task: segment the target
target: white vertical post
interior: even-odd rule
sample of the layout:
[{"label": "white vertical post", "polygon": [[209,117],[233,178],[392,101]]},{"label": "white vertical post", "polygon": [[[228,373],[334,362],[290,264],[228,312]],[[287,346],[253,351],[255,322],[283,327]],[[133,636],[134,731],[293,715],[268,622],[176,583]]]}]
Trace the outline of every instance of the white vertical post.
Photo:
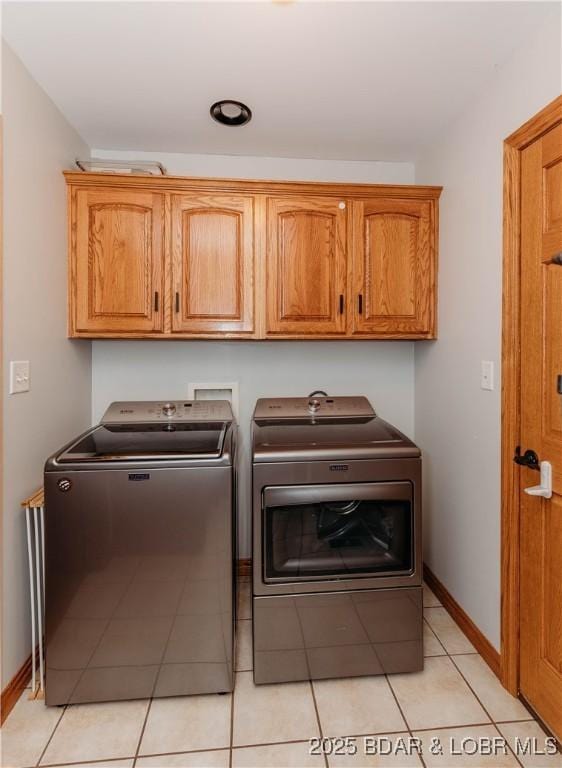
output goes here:
[{"label": "white vertical post", "polygon": [[27,505],[25,510],[26,516],[29,573],[30,587],[31,628],[32,634],[32,691],[34,696],[36,692],[36,653],[35,655],[36,641],[35,610],[35,602],[34,570],[33,565],[34,560],[33,551],[33,542],[31,530],[31,509]]},{"label": "white vertical post", "polygon": [[[40,609],[44,631],[46,631],[45,624],[45,612],[46,608],[45,601],[45,538],[44,515],[44,501],[43,505],[39,507],[41,542],[41,561],[42,583],[42,588],[40,605]],[[45,679],[46,675],[45,664],[45,649],[43,649],[42,660],[44,669],[42,677],[42,689],[44,690]]]},{"label": "white vertical post", "polygon": [[43,585],[42,602],[43,616],[44,618],[45,606],[45,538],[44,515],[44,505],[39,508],[40,514],[41,545],[41,557],[42,569]]},{"label": "white vertical post", "polygon": [[33,506],[35,540],[36,566],[36,593],[37,597],[36,601],[37,615],[39,650],[39,683],[40,691],[44,693],[44,671],[43,648],[43,628],[42,605],[42,580],[41,576],[42,568],[40,560],[41,558],[41,547],[38,514],[38,508]]}]

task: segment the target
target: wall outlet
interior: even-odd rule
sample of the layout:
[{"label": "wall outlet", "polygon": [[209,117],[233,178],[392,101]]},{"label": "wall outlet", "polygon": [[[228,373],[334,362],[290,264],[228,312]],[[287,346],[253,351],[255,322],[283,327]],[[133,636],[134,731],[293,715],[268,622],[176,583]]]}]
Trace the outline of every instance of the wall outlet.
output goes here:
[{"label": "wall outlet", "polygon": [[10,361],[10,380],[9,393],[12,394],[27,392],[30,390],[30,365],[29,361]]},{"label": "wall outlet", "polygon": [[481,389],[493,391],[494,389],[494,365],[493,361],[481,360]]}]

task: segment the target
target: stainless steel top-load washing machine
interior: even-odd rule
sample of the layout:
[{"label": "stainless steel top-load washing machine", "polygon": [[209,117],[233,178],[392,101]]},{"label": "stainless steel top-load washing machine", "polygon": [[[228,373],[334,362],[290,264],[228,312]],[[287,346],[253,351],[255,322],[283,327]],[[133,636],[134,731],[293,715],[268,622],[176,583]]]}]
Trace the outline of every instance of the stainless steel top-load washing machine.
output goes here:
[{"label": "stainless steel top-load washing machine", "polygon": [[235,514],[235,458],[236,428],[228,401],[181,401],[177,402],[125,402],[112,404],[100,423],[49,458],[45,466],[46,624],[46,701],[48,705],[231,691],[233,686],[233,630]]},{"label": "stainless steel top-load washing machine", "polygon": [[253,520],[253,617],[255,682],[262,683],[413,671],[423,668],[422,566],[421,545],[421,460],[419,448],[398,430],[376,415],[366,397],[308,397],[257,400],[252,426]]}]

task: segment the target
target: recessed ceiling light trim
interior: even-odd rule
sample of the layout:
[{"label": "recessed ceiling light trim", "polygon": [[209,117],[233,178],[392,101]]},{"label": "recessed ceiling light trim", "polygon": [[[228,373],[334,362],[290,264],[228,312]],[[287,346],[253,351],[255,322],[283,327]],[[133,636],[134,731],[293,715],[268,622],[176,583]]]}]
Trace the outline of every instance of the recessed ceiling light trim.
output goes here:
[{"label": "recessed ceiling light trim", "polygon": [[210,109],[210,113],[213,119],[223,125],[230,126],[241,126],[246,124],[252,119],[252,113],[249,107],[241,102],[230,99],[224,99],[214,103]]}]

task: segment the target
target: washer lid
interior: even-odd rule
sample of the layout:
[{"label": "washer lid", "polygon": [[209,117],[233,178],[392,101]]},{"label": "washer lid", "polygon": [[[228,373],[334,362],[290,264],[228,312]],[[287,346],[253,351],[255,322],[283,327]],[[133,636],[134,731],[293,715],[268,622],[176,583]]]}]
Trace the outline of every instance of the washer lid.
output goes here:
[{"label": "washer lid", "polygon": [[254,419],[253,432],[253,456],[255,462],[330,460],[337,462],[354,459],[419,457],[421,452],[415,444],[393,426],[377,416],[344,417],[315,419]]},{"label": "washer lid", "polygon": [[102,424],[81,437],[56,458],[58,463],[134,461],[138,462],[165,459],[204,459],[221,457],[226,433],[230,423],[223,421],[186,423],[142,423]]}]

